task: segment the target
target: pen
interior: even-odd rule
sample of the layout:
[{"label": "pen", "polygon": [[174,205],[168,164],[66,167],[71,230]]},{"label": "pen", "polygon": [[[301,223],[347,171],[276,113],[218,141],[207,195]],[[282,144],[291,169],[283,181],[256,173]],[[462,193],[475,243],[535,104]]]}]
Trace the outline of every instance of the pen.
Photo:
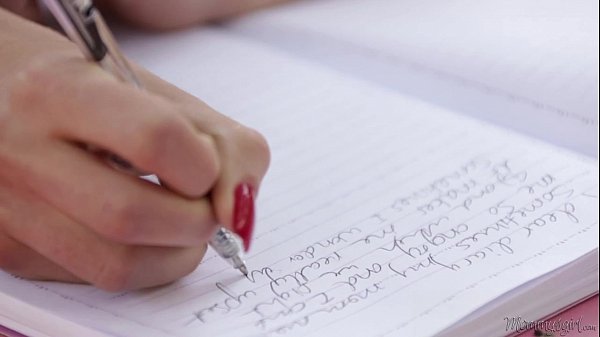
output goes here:
[{"label": "pen", "polygon": [[[88,59],[98,63],[102,67],[122,80],[140,88],[144,87],[119,49],[114,38],[102,16],[91,0],[44,0],[45,5],[56,19],[69,38],[78,45]],[[242,257],[240,244],[232,232],[224,228],[219,228],[209,241],[210,246],[224,259],[247,277],[248,270]],[[140,171],[125,160],[111,153],[89,146],[88,150],[102,155],[110,165],[119,170],[139,176],[149,175]]]}]

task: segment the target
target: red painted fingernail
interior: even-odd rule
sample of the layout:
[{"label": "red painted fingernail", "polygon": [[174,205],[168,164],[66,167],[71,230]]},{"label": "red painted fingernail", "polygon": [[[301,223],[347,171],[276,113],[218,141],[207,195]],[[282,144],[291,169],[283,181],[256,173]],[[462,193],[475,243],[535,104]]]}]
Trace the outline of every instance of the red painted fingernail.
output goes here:
[{"label": "red painted fingernail", "polygon": [[234,232],[242,238],[244,246],[244,250],[247,252],[249,250],[254,227],[254,192],[252,186],[246,183],[242,183],[236,187],[234,194],[235,206],[234,204],[233,227]]}]

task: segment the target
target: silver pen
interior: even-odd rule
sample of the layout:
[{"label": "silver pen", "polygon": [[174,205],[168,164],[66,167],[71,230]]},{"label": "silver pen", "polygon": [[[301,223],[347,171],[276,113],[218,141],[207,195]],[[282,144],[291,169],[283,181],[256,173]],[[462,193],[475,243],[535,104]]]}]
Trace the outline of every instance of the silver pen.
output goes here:
[{"label": "silver pen", "polygon": [[[141,81],[137,77],[126,59],[120,51],[114,38],[102,16],[91,0],[42,0],[70,39],[77,44],[88,59],[98,63],[101,67],[123,80],[139,88],[143,88]],[[224,259],[246,276],[249,272],[241,254],[242,252],[239,242],[233,233],[224,228],[219,228],[209,242],[210,246]],[[111,166],[121,171],[140,176],[149,175],[137,169],[127,161],[114,154],[88,145],[89,151],[102,155]]]}]

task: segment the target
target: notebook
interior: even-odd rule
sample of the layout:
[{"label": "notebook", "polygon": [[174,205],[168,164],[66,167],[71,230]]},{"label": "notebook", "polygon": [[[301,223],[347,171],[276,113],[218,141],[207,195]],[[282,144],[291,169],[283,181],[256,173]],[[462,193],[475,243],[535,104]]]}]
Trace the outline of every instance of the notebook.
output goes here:
[{"label": "notebook", "polygon": [[[118,33],[125,53],[160,76],[199,97],[218,110],[262,132],[271,143],[272,165],[261,189],[257,207],[257,227],[253,247],[246,258],[251,273],[246,279],[210,251],[195,272],[169,285],[144,291],[108,293],[89,286],[31,281],[0,272],[0,324],[29,336],[501,336],[518,331],[517,320],[535,321],[598,292],[598,164],[595,156],[597,125],[597,64],[584,48],[597,42],[597,5],[589,1],[569,1],[569,11],[556,1],[534,5],[534,1],[505,2],[475,1],[320,1],[300,2],[259,12],[226,24],[155,35],[124,29]],[[458,13],[464,12],[477,22],[491,23],[483,38],[503,44],[502,34],[510,32],[516,46],[492,50],[476,44],[464,51],[476,34],[455,40],[444,38],[468,29]],[[558,25],[570,39],[549,37],[540,31]],[[431,59],[422,58],[428,45],[440,49]],[[521,20],[522,31],[506,31],[512,20]],[[538,59],[546,51],[566,50],[567,56],[557,52]],[[446,41],[436,47],[428,38]],[[584,50],[571,51],[579,40]],[[460,62],[463,50],[469,58]],[[422,44],[420,51],[409,43]],[[531,51],[518,51],[528,44]]]}]

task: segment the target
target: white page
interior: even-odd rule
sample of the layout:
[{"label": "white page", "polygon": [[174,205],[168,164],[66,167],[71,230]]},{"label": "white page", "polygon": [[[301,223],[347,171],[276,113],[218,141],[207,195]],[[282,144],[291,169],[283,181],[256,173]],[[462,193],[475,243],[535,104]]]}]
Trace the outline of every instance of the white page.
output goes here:
[{"label": "white page", "polygon": [[598,124],[597,112],[598,70],[598,2],[591,0],[562,1],[512,0],[507,1],[475,0],[430,0],[424,1],[392,0],[316,0],[301,1],[255,14],[234,23],[232,27],[235,31],[288,50],[294,54],[312,58],[343,71],[471,116],[486,120],[592,156],[596,156]]},{"label": "white page", "polygon": [[[255,243],[247,261],[252,273],[248,280],[211,253],[194,273],[166,287],[141,292],[109,294],[87,286],[24,281],[0,273],[0,292],[92,329],[114,336],[311,336],[380,336],[385,335],[430,336],[498,296],[597,248],[598,216],[598,172],[596,164],[532,141],[372,86],[218,32],[199,29],[157,37],[122,34],[125,52],[163,77],[200,96],[216,108],[262,131],[272,144],[272,167],[260,193]],[[476,233],[497,222],[498,228],[485,235]],[[519,210],[541,202],[534,211]],[[505,215],[511,204],[516,206],[512,216]],[[3,310],[14,308],[0,301]],[[43,320],[32,317],[30,325]],[[71,335],[86,335],[81,330]]]}]

